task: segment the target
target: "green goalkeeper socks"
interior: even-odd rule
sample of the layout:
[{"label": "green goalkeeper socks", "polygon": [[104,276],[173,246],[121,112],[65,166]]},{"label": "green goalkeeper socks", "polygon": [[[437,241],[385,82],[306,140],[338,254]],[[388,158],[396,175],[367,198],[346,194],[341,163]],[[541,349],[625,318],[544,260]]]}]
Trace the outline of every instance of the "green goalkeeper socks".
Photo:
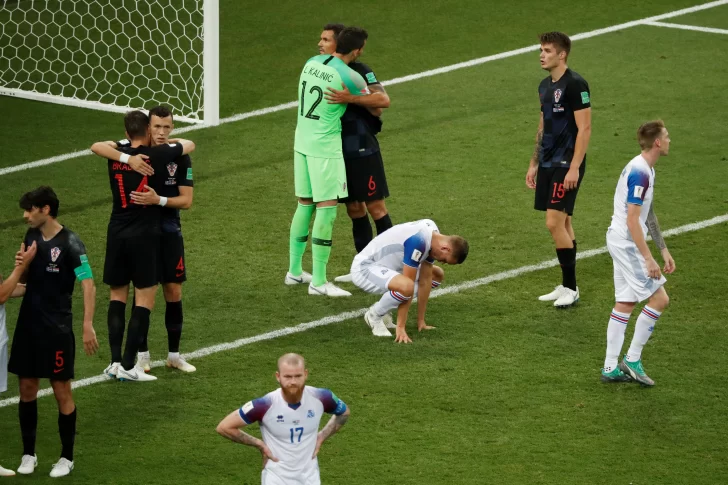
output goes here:
[{"label": "green goalkeeper socks", "polygon": [[312,247],[313,270],[312,275],[312,286],[321,286],[327,281],[326,274],[326,268],[329,258],[331,250],[333,227],[337,212],[337,206],[329,206],[327,207],[321,207],[316,209],[316,215],[313,228]]},{"label": "green goalkeeper socks", "polygon": [[302,274],[302,259],[306,248],[309,232],[309,225],[315,209],[315,204],[305,205],[299,203],[291,224],[290,231],[290,249],[289,272],[296,277]]}]

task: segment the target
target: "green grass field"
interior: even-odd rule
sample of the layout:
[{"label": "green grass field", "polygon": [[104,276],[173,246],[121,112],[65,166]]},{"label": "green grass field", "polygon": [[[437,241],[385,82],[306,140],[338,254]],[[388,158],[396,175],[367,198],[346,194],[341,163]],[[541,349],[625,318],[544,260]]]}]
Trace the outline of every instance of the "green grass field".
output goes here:
[{"label": "green grass field", "polygon": [[[160,367],[152,371],[160,380],[144,386],[107,381],[75,391],[79,419],[74,472],[68,480],[80,484],[260,483],[259,452],[223,440],[213,430],[221,418],[240,405],[275,388],[275,360],[284,352],[301,352],[308,360],[311,385],[332,388],[353,410],[349,423],[323,447],[319,460],[324,484],[721,484],[728,477],[725,368],[727,331],[722,313],[728,287],[725,223],[666,239],[678,269],[665,286],[672,299],[644,353],[645,368],[657,384],[653,389],[599,383],[607,323],[613,303],[612,264],[607,254],[580,260],[577,268],[582,301],[573,309],[558,312],[535,299],[560,281],[555,267],[438,297],[428,305],[428,323],[439,327],[404,347],[373,337],[360,317],[196,359],[197,373],[185,376]],[[524,181],[538,118],[537,86],[543,76],[536,51],[387,88],[392,100],[380,139],[392,196],[387,202],[394,223],[432,217],[443,232],[461,234],[471,242],[471,254],[463,266],[446,267],[446,287],[555,258],[553,244]],[[593,126],[587,169],[574,220],[580,252],[602,247],[612,211],[613,190],[622,167],[639,151],[634,132],[642,121],[663,118],[672,137],[671,154],[658,163],[654,206],[663,230],[728,214],[728,146],[725,142],[728,35],[639,26],[574,42],[568,65],[587,79],[592,90]],[[361,292],[346,300],[319,300],[282,283],[288,262],[288,229],[294,209],[292,157],[294,109],[185,134],[195,141],[195,206],[183,216],[189,278],[184,287],[185,326],[182,351],[187,352],[364,308],[376,299]],[[384,80],[536,44],[538,32],[559,29],[573,35],[699,4],[694,1],[599,2],[591,6],[571,0],[552,8],[531,2],[487,3],[469,0],[453,6],[448,2],[323,2],[312,12],[293,1],[255,5],[250,2],[221,1],[221,116],[228,116],[294,100],[300,66],[313,53],[322,24],[334,20],[363,25],[371,34],[363,60]],[[0,176],[0,271],[7,273],[26,228],[16,201],[22,193],[41,184],[52,184],[61,199],[60,221],[83,237],[99,285],[95,328],[102,348],[96,356],[76,355],[77,379],[98,375],[110,360],[105,328],[108,291],[101,281],[110,200],[105,162],[92,156]],[[98,140],[122,137],[122,116],[1,97],[2,168],[82,149]],[[60,450],[54,398],[39,399],[38,469],[32,478],[15,477],[16,482],[45,483]],[[17,467],[22,449],[15,405],[0,407],[0,465]],[[329,275],[346,273],[354,253],[348,218],[340,207]],[[728,29],[728,5],[664,21]],[[167,354],[162,297],[152,317],[150,348],[154,360]],[[9,332],[14,328],[19,302],[7,303]],[[14,375],[4,399],[18,395]],[[635,326],[631,319],[625,349]],[[80,291],[74,303],[80,316]]]}]

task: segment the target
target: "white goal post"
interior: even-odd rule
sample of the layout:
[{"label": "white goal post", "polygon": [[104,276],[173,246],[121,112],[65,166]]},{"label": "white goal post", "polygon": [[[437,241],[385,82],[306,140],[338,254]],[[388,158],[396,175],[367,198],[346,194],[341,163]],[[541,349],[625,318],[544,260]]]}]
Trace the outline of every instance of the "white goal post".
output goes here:
[{"label": "white goal post", "polygon": [[219,123],[219,0],[0,0],[0,95],[122,113],[132,109],[148,109],[160,103],[172,108],[176,120],[213,125]]}]

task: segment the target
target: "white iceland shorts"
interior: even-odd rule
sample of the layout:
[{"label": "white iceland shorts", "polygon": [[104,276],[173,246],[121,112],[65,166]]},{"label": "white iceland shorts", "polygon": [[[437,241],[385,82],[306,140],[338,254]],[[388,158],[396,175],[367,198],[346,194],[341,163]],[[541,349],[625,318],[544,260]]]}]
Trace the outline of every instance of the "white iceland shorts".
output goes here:
[{"label": "white iceland shorts", "polygon": [[609,252],[613,260],[615,295],[615,302],[641,302],[648,299],[665,284],[666,280],[663,274],[658,280],[648,276],[645,260],[634,242],[618,236],[612,231],[608,231],[606,239]]}]

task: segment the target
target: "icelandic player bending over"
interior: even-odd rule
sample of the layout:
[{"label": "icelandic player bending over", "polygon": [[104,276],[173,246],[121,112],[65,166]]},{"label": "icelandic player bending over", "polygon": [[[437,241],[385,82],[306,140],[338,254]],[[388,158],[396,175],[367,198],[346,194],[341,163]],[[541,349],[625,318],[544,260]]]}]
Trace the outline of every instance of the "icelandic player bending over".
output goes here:
[{"label": "icelandic player bending over", "polygon": [[[382,294],[381,300],[369,308],[364,318],[375,336],[387,337],[392,336],[388,329],[396,329],[395,343],[412,343],[405,329],[408,313],[413,297],[418,297],[418,331],[432,329],[425,323],[425,313],[431,289],[440,285],[444,278],[444,272],[442,268],[434,266],[435,261],[450,264],[461,264],[466,259],[469,249],[467,241],[459,236],[449,236],[440,234],[437,226],[432,220],[424,219],[418,221],[396,225],[372,240],[354,259],[350,271],[353,283],[368,293]],[[397,308],[397,325],[393,324],[390,312]]]}]

